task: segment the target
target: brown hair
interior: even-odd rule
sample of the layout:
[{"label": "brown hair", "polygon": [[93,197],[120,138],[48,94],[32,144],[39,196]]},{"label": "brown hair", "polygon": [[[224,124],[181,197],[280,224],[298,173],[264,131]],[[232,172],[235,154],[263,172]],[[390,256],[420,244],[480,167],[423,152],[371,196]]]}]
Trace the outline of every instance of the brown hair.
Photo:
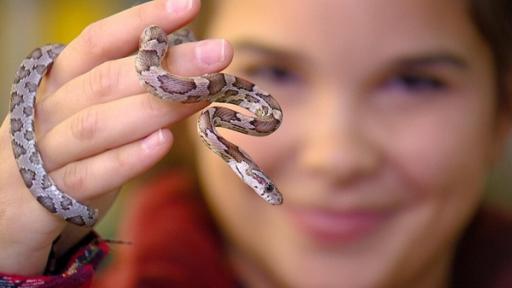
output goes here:
[{"label": "brown hair", "polygon": [[511,89],[512,83],[509,83],[512,79],[510,75],[512,62],[512,1],[508,0],[469,0],[469,4],[470,14],[474,23],[482,36],[489,46],[494,56],[495,67],[497,74],[497,82],[499,94],[499,101],[500,109],[511,110]]}]

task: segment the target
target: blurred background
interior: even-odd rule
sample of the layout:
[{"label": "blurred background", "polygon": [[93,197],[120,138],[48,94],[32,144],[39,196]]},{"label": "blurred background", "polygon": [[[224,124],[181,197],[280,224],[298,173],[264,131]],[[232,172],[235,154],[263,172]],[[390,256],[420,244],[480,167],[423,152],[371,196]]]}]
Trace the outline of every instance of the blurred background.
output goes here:
[{"label": "blurred background", "polygon": [[[0,0],[0,61],[2,69],[0,69],[0,116],[3,121],[7,114],[9,92],[12,80],[19,63],[32,49],[43,44],[57,42],[66,43],[78,35],[82,29],[90,23],[127,8],[146,1],[122,0],[43,0]],[[512,153],[508,152],[508,156],[499,165],[489,181],[487,199],[497,205],[512,210],[512,176]],[[115,206],[97,228],[98,232],[106,238],[115,239],[116,229],[125,201],[130,194],[125,192],[136,186],[143,178],[134,180],[125,187]],[[169,162],[176,163],[167,159],[158,167],[166,167]]]}]

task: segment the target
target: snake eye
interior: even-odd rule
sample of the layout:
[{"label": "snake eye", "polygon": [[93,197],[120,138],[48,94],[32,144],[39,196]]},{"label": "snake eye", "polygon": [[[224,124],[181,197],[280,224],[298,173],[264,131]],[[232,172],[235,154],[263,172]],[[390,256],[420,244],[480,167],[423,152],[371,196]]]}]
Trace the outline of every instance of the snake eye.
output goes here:
[{"label": "snake eye", "polygon": [[265,187],[265,191],[269,193],[273,191],[274,190],[274,186],[271,184],[267,184]]}]

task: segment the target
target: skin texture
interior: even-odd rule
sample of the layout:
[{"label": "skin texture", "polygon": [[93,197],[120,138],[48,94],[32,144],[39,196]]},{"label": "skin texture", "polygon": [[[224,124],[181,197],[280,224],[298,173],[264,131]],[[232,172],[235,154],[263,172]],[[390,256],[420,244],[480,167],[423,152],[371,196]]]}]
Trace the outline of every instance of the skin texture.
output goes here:
[{"label": "skin texture", "polygon": [[[279,210],[260,201],[232,173],[223,163],[198,143],[200,176],[207,200],[227,239],[230,258],[244,281],[251,287],[287,286],[292,287],[443,287],[448,283],[450,263],[457,240],[481,201],[484,183],[490,168],[501,152],[508,125],[507,115],[496,114],[495,78],[490,50],[471,23],[463,1],[420,0],[308,1],[282,0],[278,6],[271,0],[219,1],[207,34],[213,37],[224,36],[234,45],[236,55],[226,72],[246,77],[274,95],[283,107],[284,121],[279,131],[267,137],[256,139],[227,131],[223,135],[246,150],[276,182],[286,200]],[[370,215],[373,225],[354,224],[362,218],[354,215]],[[343,225],[347,226],[347,233],[338,231]],[[324,224],[334,217],[337,224]]]}]

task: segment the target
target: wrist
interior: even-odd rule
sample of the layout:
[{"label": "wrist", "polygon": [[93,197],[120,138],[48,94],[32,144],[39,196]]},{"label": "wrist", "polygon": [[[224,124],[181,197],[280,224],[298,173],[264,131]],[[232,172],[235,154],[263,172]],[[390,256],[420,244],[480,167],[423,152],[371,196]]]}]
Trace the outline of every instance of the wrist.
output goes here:
[{"label": "wrist", "polygon": [[25,276],[42,275],[44,272],[52,246],[50,245],[33,250],[19,245],[5,245],[0,243],[0,261],[0,273],[11,274]]},{"label": "wrist", "polygon": [[[54,271],[48,271],[43,275],[40,273],[22,273],[26,275],[10,273],[4,273],[0,272],[0,287],[17,287],[21,283],[27,284],[31,287],[90,287],[94,272],[108,252],[108,248],[107,243],[100,238],[96,233],[91,232],[78,242],[75,246],[68,250],[65,254],[55,258],[57,265],[53,267]],[[60,239],[56,242],[60,243]],[[51,258],[49,263],[51,265]]]}]

